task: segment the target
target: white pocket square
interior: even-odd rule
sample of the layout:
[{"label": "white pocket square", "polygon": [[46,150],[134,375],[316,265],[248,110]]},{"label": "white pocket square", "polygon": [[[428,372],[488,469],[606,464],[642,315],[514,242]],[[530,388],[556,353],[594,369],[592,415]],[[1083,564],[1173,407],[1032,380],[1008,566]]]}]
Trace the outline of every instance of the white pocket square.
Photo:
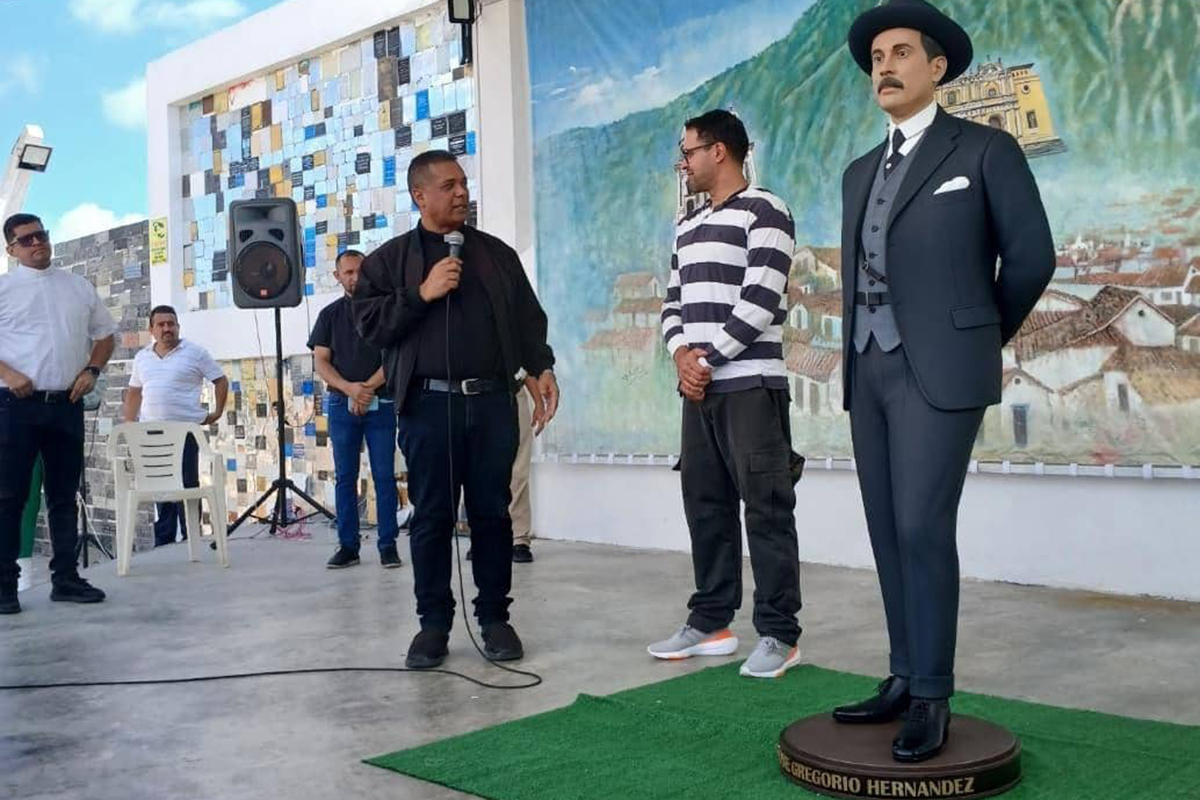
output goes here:
[{"label": "white pocket square", "polygon": [[945,182],[938,187],[933,194],[936,195],[965,189],[970,186],[970,180],[965,176],[958,176]]}]

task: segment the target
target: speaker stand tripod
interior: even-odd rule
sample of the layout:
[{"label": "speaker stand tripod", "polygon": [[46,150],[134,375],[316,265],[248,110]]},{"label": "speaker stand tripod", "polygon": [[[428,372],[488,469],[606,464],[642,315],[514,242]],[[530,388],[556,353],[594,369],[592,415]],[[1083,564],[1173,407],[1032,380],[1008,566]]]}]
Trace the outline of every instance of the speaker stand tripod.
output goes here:
[{"label": "speaker stand tripod", "polygon": [[[285,449],[285,413],[283,373],[284,367],[282,347],[281,310],[277,306],[274,310],[276,343],[276,372],[277,394],[275,405],[277,417],[277,439],[279,458],[279,476],[265,493],[227,529],[230,534],[249,518],[270,524],[269,534],[273,536],[279,528],[322,514],[332,521],[336,516],[299,488],[287,475],[287,461]],[[316,510],[306,515],[293,517],[287,501],[287,494],[289,490]],[[255,513],[272,495],[276,495],[274,509],[269,517],[259,517]]]},{"label": "speaker stand tripod", "polygon": [[76,549],[76,556],[83,568],[89,568],[90,562],[89,545],[96,547],[100,552],[110,560],[114,560],[113,554],[95,533],[87,505],[88,486],[86,478],[87,463],[81,471],[80,482],[76,495],[76,501],[80,511],[78,539]]}]

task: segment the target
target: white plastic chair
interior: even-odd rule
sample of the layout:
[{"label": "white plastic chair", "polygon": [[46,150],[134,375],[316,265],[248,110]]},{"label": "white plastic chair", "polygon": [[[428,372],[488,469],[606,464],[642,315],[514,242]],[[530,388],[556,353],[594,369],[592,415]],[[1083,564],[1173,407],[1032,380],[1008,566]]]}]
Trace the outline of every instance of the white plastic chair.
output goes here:
[{"label": "white plastic chair", "polygon": [[[113,469],[116,489],[117,566],[118,576],[128,575],[135,537],[137,507],[144,502],[184,502],[188,535],[189,561],[199,561],[198,542],[200,538],[200,501],[208,500],[215,544],[221,565],[229,567],[227,540],[228,521],[225,497],[226,471],[225,462],[210,448],[201,425],[182,422],[137,422],[118,425],[111,430],[107,445],[107,453]],[[208,473],[212,484],[184,489],[182,470],[183,449],[188,433],[193,436],[199,448],[201,474]],[[119,457],[118,444],[123,438],[129,447],[129,457]]]}]

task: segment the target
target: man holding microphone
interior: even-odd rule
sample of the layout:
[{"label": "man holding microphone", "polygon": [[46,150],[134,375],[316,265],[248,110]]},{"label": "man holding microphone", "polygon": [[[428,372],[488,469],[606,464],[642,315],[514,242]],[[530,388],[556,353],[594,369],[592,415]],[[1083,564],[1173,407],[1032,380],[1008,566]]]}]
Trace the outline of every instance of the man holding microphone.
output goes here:
[{"label": "man holding microphone", "polygon": [[547,320],[514,250],[500,240],[468,225],[469,199],[466,176],[452,154],[438,150],[419,154],[408,167],[408,187],[422,217],[418,227],[384,244],[365,259],[351,306],[361,336],[382,349],[388,389],[396,404],[399,444],[410,466],[409,487],[415,510],[409,530],[420,631],[407,651],[408,668],[433,668],[444,661],[456,603],[451,588],[453,531],[460,493],[471,523],[472,565],[478,595],[474,602],[487,658],[495,660],[521,659],[524,646],[509,622],[513,535],[509,512],[511,472],[519,441],[513,378],[521,368],[533,377],[546,406],[546,421],[555,413],[559,392],[552,368],[555,359],[546,341]]}]

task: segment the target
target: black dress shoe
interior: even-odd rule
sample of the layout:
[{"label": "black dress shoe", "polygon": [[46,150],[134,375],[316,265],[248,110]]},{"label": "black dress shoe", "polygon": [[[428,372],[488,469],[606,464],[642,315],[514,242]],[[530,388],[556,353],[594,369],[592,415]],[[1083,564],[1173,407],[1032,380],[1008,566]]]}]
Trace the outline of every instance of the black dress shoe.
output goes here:
[{"label": "black dress shoe", "polygon": [[15,614],[21,611],[18,595],[17,584],[14,582],[0,587],[0,614]]},{"label": "black dress shoe", "polygon": [[405,664],[409,669],[427,669],[440,666],[448,654],[448,632],[435,628],[423,628],[414,638],[407,653]]},{"label": "black dress shoe", "polygon": [[893,757],[896,761],[909,763],[925,761],[935,756],[942,750],[948,739],[948,730],[950,719],[949,701],[944,699],[935,699],[913,698],[908,710],[904,724],[892,747]]},{"label": "black dress shoe", "polygon": [[833,717],[837,722],[853,724],[863,724],[887,722],[896,718],[908,708],[910,703],[909,684],[907,678],[893,675],[878,685],[876,695],[858,703],[837,707],[833,712]]},{"label": "black dress shoe", "polygon": [[400,557],[396,546],[390,546],[380,549],[380,564],[385,568],[397,568],[401,567],[403,562]]},{"label": "black dress shoe", "polygon": [[509,661],[523,658],[523,645],[512,626],[506,622],[499,622],[483,626],[482,633],[484,641],[484,654],[493,661]]},{"label": "black dress shoe", "polygon": [[529,545],[514,545],[512,551],[512,561],[515,563],[532,563],[534,559]]},{"label": "black dress shoe", "polygon": [[358,549],[353,549],[340,545],[333,555],[327,562],[326,567],[329,569],[341,569],[360,564],[360,558]]},{"label": "black dress shoe", "polygon": [[100,603],[107,597],[103,591],[93,586],[75,572],[61,575],[52,575],[52,585],[51,600],[61,602],[88,603]]}]

